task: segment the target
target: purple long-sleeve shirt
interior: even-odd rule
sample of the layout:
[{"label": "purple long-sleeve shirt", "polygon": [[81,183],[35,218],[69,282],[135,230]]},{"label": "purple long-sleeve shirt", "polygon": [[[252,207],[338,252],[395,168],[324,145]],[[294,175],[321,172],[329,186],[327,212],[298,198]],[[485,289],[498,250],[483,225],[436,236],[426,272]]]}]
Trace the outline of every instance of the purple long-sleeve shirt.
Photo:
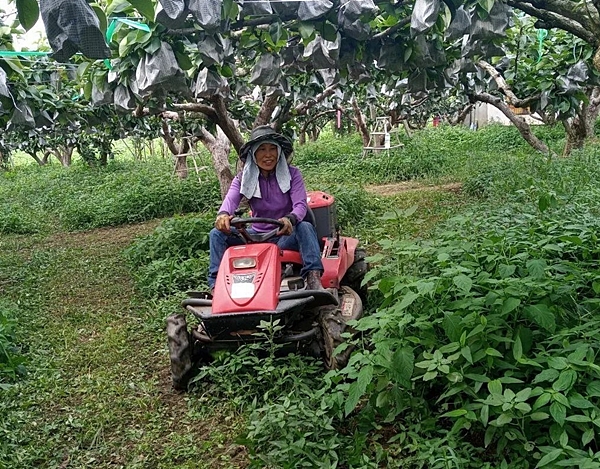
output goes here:
[{"label": "purple long-sleeve shirt", "polygon": [[[298,223],[303,220],[307,212],[307,196],[304,182],[300,170],[293,166],[289,166],[291,180],[290,189],[287,193],[283,193],[280,188],[274,170],[266,177],[259,175],[259,183],[261,194],[261,198],[254,197],[248,200],[253,216],[278,219],[291,214],[295,216]],[[241,172],[234,179],[225,198],[218,212],[232,215],[238,207],[242,198],[240,191],[241,185]],[[271,230],[274,226],[265,224],[254,224],[253,227],[256,231],[263,232]]]}]

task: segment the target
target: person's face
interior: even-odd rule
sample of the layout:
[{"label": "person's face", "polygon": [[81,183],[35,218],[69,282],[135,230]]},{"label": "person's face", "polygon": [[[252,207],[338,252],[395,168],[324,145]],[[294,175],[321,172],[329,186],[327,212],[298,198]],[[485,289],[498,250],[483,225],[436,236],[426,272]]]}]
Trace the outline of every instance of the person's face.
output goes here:
[{"label": "person's face", "polygon": [[272,171],[276,167],[278,159],[278,148],[275,144],[269,143],[263,143],[256,149],[255,154],[256,162],[259,168],[266,171]]}]

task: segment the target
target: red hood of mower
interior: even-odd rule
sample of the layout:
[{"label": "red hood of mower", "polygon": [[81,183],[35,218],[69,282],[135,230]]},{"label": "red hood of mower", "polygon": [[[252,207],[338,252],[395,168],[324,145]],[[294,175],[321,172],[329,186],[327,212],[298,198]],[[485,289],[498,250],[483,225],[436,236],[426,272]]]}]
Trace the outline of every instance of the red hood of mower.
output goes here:
[{"label": "red hood of mower", "polygon": [[259,311],[275,311],[278,303],[281,274],[281,261],[277,245],[269,243],[239,245],[227,249],[221,263],[216,281],[212,304],[212,314]]}]

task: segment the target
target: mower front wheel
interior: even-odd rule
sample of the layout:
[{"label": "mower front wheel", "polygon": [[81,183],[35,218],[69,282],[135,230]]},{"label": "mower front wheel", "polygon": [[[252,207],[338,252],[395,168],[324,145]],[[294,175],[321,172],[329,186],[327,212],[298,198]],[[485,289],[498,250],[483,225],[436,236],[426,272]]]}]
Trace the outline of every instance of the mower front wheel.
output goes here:
[{"label": "mower front wheel", "polygon": [[179,313],[170,315],[166,320],[167,326],[167,333],[171,367],[171,373],[173,388],[177,390],[186,390],[192,374],[193,362],[193,342],[187,327],[186,319],[184,314]]}]

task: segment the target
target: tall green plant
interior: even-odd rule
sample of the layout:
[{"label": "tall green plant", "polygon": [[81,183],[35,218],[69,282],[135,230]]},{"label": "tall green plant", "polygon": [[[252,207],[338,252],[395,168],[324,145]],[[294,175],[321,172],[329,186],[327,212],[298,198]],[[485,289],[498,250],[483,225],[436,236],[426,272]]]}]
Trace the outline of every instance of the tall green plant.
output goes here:
[{"label": "tall green plant", "polygon": [[600,348],[593,338],[600,330],[599,307],[600,277],[596,268],[600,254],[600,222],[583,206],[577,205],[540,212],[525,211],[523,205],[511,205],[493,215],[473,212],[454,219],[431,241],[382,241],[382,253],[371,261],[386,259],[387,263],[370,271],[371,280],[376,280],[382,302],[376,313],[357,322],[356,329],[372,334],[369,349],[357,354],[343,373],[353,381],[341,387],[348,393],[343,412],[349,416],[364,396],[368,397],[362,412],[372,412],[391,424],[414,413],[411,409],[418,406],[423,422],[419,431],[426,435],[459,435],[477,448],[481,458],[489,450],[514,467],[542,467],[553,464],[593,467],[598,462],[593,450],[596,420],[600,414],[600,368],[595,364]]}]

